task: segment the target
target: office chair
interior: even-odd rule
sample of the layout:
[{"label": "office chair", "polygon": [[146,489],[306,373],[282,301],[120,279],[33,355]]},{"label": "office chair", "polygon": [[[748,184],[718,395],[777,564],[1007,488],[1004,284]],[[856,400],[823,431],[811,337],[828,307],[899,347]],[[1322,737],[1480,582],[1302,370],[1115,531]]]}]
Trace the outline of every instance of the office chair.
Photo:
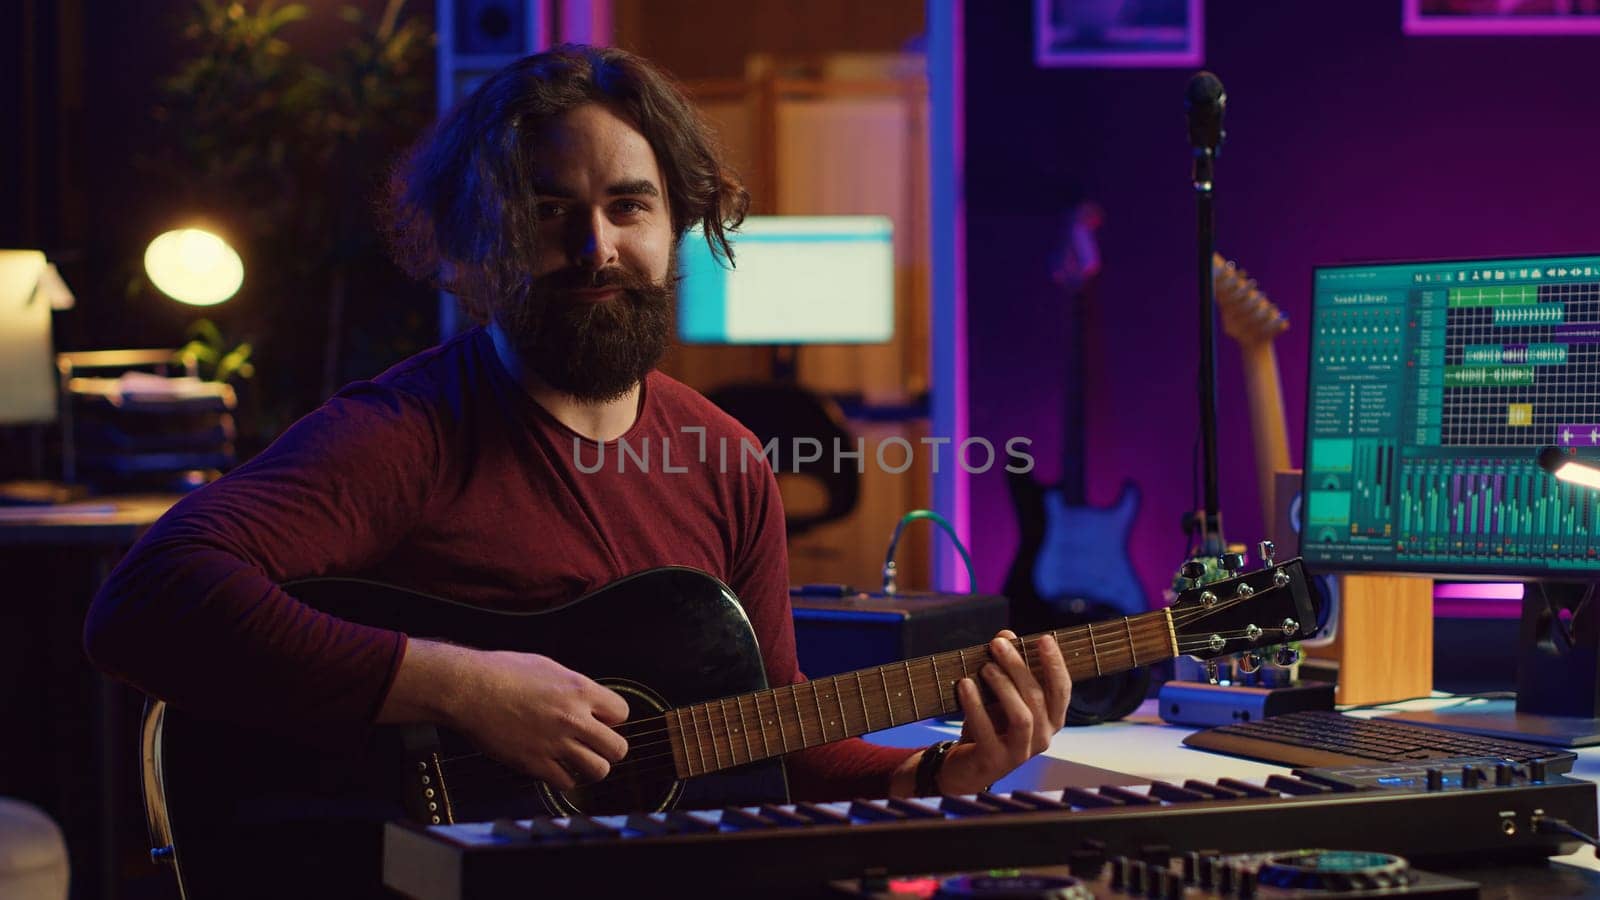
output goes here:
[{"label": "office chair", "polygon": [[[748,428],[763,445],[777,439],[776,471],[782,481],[790,477],[804,478],[818,484],[827,498],[818,511],[792,509],[786,502],[786,526],[790,538],[849,515],[858,504],[861,476],[855,460],[838,460],[834,447],[853,452],[857,446],[837,405],[832,400],[794,383],[752,382],[727,386],[708,393],[707,398]],[[809,437],[821,443],[821,459],[796,464],[795,440]]]}]

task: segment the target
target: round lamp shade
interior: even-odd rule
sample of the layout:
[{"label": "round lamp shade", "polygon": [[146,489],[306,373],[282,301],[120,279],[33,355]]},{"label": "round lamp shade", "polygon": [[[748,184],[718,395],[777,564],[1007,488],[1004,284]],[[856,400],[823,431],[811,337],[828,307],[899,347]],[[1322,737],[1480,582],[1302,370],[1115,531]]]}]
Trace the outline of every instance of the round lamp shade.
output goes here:
[{"label": "round lamp shade", "polygon": [[240,257],[226,242],[216,235],[200,229],[190,228],[166,232],[155,238],[148,246],[144,259],[146,272],[157,288],[178,301],[193,305],[205,306],[217,304],[233,296],[241,286],[243,278],[243,265]]}]

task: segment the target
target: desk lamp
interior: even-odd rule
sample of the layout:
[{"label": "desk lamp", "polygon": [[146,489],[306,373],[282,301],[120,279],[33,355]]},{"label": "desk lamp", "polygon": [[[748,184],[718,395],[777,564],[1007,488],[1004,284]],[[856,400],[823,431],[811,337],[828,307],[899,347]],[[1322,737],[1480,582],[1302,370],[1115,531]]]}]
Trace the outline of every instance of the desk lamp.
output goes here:
[{"label": "desk lamp", "polygon": [[1558,479],[1593,489],[1600,489],[1600,469],[1591,464],[1578,461],[1572,449],[1555,446],[1548,446],[1541,449],[1538,455],[1539,466]]},{"label": "desk lamp", "polygon": [[164,293],[178,301],[195,306],[211,306],[229,299],[239,290],[243,280],[243,265],[238,253],[216,234],[197,228],[185,228],[162,233],[147,246],[144,258],[146,272],[153,284]]}]

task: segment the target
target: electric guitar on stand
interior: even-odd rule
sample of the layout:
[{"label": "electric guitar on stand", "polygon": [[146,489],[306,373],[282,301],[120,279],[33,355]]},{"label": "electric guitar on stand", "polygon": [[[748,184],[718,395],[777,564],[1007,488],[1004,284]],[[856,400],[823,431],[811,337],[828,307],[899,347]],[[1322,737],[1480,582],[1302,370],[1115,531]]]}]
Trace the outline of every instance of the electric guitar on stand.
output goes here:
[{"label": "electric guitar on stand", "polygon": [[[1009,472],[1008,484],[1019,529],[1019,546],[1003,589],[1011,604],[1012,625],[1020,632],[1059,627],[1112,616],[1137,614],[1149,608],[1148,598],[1134,570],[1127,547],[1141,498],[1134,482],[1124,481],[1116,501],[1107,508],[1086,503],[1084,400],[1086,389],[1086,315],[1102,265],[1096,235],[1105,215],[1095,203],[1082,202],[1069,211],[1050,273],[1067,297],[1066,379],[1063,385],[1063,432],[1060,482],[1042,486],[1030,473]],[[1120,718],[1135,709],[1147,691],[1151,673],[1140,668],[1075,684],[1067,724],[1080,725]]]},{"label": "electric guitar on stand", "polygon": [[1280,374],[1273,341],[1289,327],[1289,320],[1261,291],[1256,281],[1234,263],[1216,254],[1213,259],[1213,279],[1216,301],[1224,332],[1235,341],[1240,349],[1257,471],[1258,487],[1264,526],[1270,528],[1275,516],[1274,480],[1276,472],[1291,469],[1290,452]]},{"label": "electric guitar on stand", "polygon": [[[1244,269],[1218,255],[1213,258],[1215,293],[1223,330],[1239,346],[1256,466],[1263,530],[1282,543],[1281,551],[1293,556],[1299,556],[1297,501],[1292,497],[1278,497],[1278,474],[1293,471],[1280,370],[1273,342],[1291,326],[1288,319]],[[1329,611],[1326,623],[1311,640],[1319,643],[1331,640],[1337,627],[1339,583],[1333,576],[1313,576],[1314,587],[1321,591]],[[1279,510],[1287,504],[1292,511],[1285,526]]]}]

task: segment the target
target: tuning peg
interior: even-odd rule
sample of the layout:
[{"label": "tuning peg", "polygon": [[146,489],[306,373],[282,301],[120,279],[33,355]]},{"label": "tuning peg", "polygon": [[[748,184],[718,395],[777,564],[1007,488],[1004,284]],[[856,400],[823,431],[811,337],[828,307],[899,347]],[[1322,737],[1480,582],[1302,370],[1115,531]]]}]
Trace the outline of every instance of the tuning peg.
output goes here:
[{"label": "tuning peg", "polygon": [[1270,569],[1274,567],[1275,545],[1273,541],[1269,540],[1261,540],[1258,545],[1259,554],[1262,560],[1264,568]]},{"label": "tuning peg", "polygon": [[1197,560],[1191,560],[1184,563],[1180,571],[1181,576],[1189,580],[1191,587],[1198,587],[1207,572],[1205,564]]},{"label": "tuning peg", "polygon": [[1290,668],[1299,662],[1302,658],[1302,654],[1300,650],[1294,647],[1285,645],[1279,648],[1275,655],[1274,662],[1278,667],[1285,668]]},{"label": "tuning peg", "polygon": [[1244,558],[1243,554],[1235,552],[1225,552],[1219,556],[1219,564],[1221,568],[1228,572],[1230,576],[1234,575],[1244,566]]},{"label": "tuning peg", "polygon": [[1263,658],[1260,653],[1253,651],[1249,651],[1239,655],[1236,665],[1239,670],[1246,674],[1252,674],[1260,670],[1263,664]]}]

